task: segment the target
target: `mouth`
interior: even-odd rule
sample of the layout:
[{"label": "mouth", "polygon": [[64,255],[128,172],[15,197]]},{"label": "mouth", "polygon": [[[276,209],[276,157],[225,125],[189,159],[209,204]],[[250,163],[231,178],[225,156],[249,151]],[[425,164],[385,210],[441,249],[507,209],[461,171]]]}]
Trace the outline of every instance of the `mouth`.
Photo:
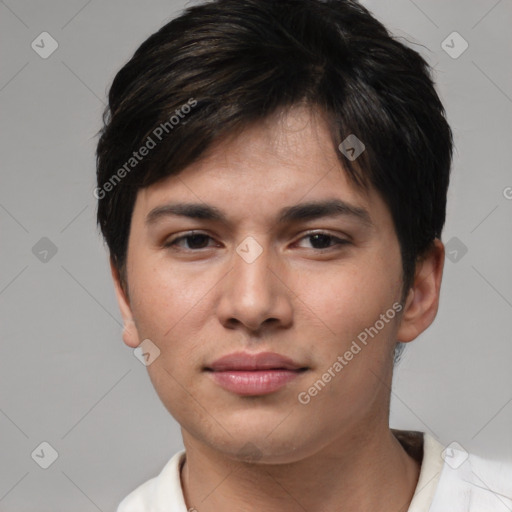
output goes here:
[{"label": "mouth", "polygon": [[204,367],[204,371],[208,374],[216,384],[228,391],[243,396],[254,396],[270,394],[280,389],[309,370],[307,366],[300,365],[288,357],[273,353],[261,353],[257,354],[241,353],[233,353],[217,360],[209,366]]}]

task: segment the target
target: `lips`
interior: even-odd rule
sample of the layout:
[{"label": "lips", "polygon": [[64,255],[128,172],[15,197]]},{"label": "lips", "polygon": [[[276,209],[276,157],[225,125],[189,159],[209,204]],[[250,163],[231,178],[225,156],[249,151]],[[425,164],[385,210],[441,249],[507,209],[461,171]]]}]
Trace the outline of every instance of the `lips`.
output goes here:
[{"label": "lips", "polygon": [[285,356],[276,353],[268,352],[253,354],[241,352],[237,352],[221,357],[204,369],[216,372],[227,371],[252,371],[275,370],[283,370],[298,371],[306,369],[306,367],[295,362],[291,359]]},{"label": "lips", "polygon": [[268,352],[253,354],[239,352],[227,355],[215,361],[204,369],[214,382],[227,391],[242,396],[260,396],[274,393],[296,379],[309,368],[295,362],[291,359],[282,355]]}]

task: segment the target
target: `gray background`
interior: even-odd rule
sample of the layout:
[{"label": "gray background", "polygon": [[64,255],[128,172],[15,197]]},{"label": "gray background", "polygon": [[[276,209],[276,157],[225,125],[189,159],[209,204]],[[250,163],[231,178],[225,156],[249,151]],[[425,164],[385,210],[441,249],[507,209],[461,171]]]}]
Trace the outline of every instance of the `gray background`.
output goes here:
[{"label": "gray background", "polygon": [[[0,316],[2,352],[0,363],[0,511],[113,511],[121,499],[143,481],[157,474],[172,454],[182,447],[179,428],[156,397],[145,368],[121,340],[122,325],[109,275],[106,251],[95,228],[94,151],[107,89],[116,72],[145,38],[186,5],[177,1],[65,0],[43,2],[7,0],[0,2],[0,102],[2,126],[0,208]],[[512,104],[511,38],[512,1],[380,1],[363,2],[397,35],[406,37],[435,68],[438,87],[457,141],[444,242],[450,241],[451,259],[446,262],[440,310],[435,324],[408,348],[396,374],[392,402],[392,426],[428,431],[445,445],[455,440],[468,450],[487,457],[512,460],[512,228],[512,183],[510,143]],[[30,46],[43,30],[49,32],[60,46],[51,56],[43,60]],[[440,44],[455,30],[470,44],[459,58],[449,57]],[[30,455],[45,440],[59,453],[55,462],[44,471]],[[460,40],[448,41],[454,51],[460,50]],[[53,255],[47,240],[46,236],[58,251]]]}]

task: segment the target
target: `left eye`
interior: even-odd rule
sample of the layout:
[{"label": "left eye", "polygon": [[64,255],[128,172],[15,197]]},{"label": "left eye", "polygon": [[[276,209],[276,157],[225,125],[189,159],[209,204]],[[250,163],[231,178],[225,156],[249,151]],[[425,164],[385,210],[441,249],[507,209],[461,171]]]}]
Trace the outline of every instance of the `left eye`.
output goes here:
[{"label": "left eye", "polygon": [[[310,239],[314,249],[318,249],[319,250],[333,248],[331,247],[344,245],[349,243],[348,240],[338,238],[334,236],[327,233],[311,233],[301,238],[301,240]],[[330,241],[335,243],[332,245],[329,243]]]},{"label": "left eye", "polygon": [[193,233],[195,234],[190,234],[179,237],[165,244],[165,247],[178,246],[184,248],[179,242],[188,241],[188,246],[190,247],[185,247],[185,249],[201,249],[205,248],[204,242],[208,240],[208,239],[213,240],[210,236],[200,233]]}]

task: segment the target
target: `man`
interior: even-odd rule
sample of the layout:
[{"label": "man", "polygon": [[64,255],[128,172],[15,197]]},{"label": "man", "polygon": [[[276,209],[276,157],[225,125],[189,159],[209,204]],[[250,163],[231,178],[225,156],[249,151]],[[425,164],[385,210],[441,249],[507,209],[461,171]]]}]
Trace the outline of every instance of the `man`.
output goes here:
[{"label": "man", "polygon": [[311,511],[503,511],[512,509],[512,469],[444,447],[427,434],[389,429],[389,408],[393,366],[403,346],[429,327],[437,313],[444,258],[442,240],[453,139],[426,63],[417,53],[398,42],[357,2],[340,0],[219,0],[192,7],[147,39],[114,79],[98,149],[98,222],[109,247],[112,273],[124,322],[123,341],[144,355],[152,382],[165,407],[180,424],[185,450],[174,455],[159,475],[140,486],[122,501],[117,512],[238,510],[274,512]]}]

